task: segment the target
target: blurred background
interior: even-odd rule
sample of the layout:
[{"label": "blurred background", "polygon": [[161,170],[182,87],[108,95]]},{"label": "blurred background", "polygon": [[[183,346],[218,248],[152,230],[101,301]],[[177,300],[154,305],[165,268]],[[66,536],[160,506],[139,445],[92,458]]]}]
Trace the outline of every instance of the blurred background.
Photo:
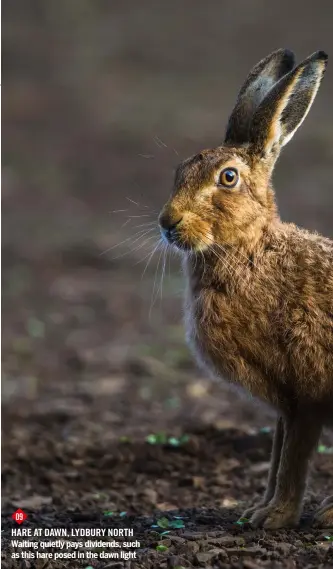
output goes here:
[{"label": "blurred background", "polygon": [[[2,346],[4,427],[8,479],[7,496],[18,495],[20,483],[18,460],[27,460],[29,444],[35,448],[49,437],[71,456],[70,444],[102,448],[110,441],[135,434],[139,438],[163,429],[179,435],[190,430],[192,425],[235,426],[250,430],[271,424],[272,414],[209,382],[193,363],[184,341],[181,314],[183,282],[177,259],[167,261],[162,295],[160,284],[162,260],[156,253],[144,273],[145,265],[159,235],[152,224],[170,192],[174,169],[179,161],[205,147],[214,147],[222,141],[225,125],[238,90],[253,64],[280,46],[294,50],[298,60],[321,48],[333,57],[332,0],[321,0],[320,4],[302,0],[271,2],[264,0],[139,0],[8,0],[3,2],[2,204],[3,208],[3,342]],[[333,69],[330,65],[310,114],[282,156],[276,168],[275,183],[281,217],[332,237]],[[35,474],[38,485],[41,460]]]}]

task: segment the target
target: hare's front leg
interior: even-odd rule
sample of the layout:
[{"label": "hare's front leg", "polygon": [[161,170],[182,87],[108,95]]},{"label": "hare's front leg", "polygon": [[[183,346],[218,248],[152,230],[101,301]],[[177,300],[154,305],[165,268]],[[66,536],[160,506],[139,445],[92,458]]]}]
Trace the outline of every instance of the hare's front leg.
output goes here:
[{"label": "hare's front leg", "polygon": [[308,466],[311,455],[317,444],[321,433],[322,425],[320,418],[316,417],[312,409],[300,408],[295,415],[284,418],[284,435],[280,461],[277,477],[275,492],[273,497],[268,505],[257,509],[250,519],[251,524],[255,527],[263,526],[268,529],[276,529],[284,527],[294,527],[299,521],[303,497],[305,489]]},{"label": "hare's front leg", "polygon": [[267,484],[266,490],[263,497],[260,502],[246,510],[241,516],[245,518],[250,518],[254,513],[258,509],[262,507],[267,506],[273,497],[275,493],[278,469],[279,469],[280,459],[283,442],[284,430],[282,417],[281,416],[277,419],[273,442],[272,448],[270,468]]}]

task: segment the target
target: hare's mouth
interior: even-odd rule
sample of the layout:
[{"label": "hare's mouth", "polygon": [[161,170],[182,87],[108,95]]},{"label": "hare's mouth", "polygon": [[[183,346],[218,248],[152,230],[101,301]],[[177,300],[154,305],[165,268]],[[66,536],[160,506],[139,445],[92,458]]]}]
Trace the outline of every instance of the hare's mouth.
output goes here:
[{"label": "hare's mouth", "polygon": [[184,252],[199,252],[204,250],[210,245],[210,241],[204,238],[205,234],[210,234],[210,227],[196,215],[188,211],[171,215],[169,213],[167,209],[160,217],[159,220],[160,229],[163,241],[178,250]]},{"label": "hare's mouth", "polygon": [[167,229],[161,228],[161,234],[164,241],[165,242],[173,247],[182,251],[189,251],[193,249],[193,244],[189,243],[187,239],[185,239],[180,230],[176,228],[172,228]]},{"label": "hare's mouth", "polygon": [[161,233],[163,241],[177,250],[184,253],[188,253],[191,252],[196,253],[201,252],[205,250],[209,247],[209,243],[202,239],[201,237],[189,235],[179,227],[179,228],[170,229],[166,230],[161,227]]}]

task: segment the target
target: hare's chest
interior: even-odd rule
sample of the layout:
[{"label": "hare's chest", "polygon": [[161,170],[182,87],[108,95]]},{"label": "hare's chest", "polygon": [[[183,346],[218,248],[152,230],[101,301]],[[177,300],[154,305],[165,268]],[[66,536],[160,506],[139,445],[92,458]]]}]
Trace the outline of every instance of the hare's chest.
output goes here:
[{"label": "hare's chest", "polygon": [[221,294],[203,290],[198,296],[188,296],[185,313],[186,321],[187,338],[197,361],[201,365],[213,375],[236,383],[242,386],[253,394],[265,399],[275,399],[274,388],[268,386],[268,378],[265,372],[265,354],[273,344],[269,336],[267,319],[267,334],[261,332],[266,329],[266,325],[259,326],[255,317],[263,319],[263,315],[247,313],[245,306],[238,298],[234,299]]},{"label": "hare's chest", "polygon": [[236,371],[237,365],[237,355],[239,351],[237,338],[239,335],[239,323],[240,315],[234,303],[220,295],[204,291],[195,298],[193,296],[187,299],[187,304],[185,312],[185,321],[186,325],[187,339],[197,360],[213,371],[227,375],[231,372]]}]

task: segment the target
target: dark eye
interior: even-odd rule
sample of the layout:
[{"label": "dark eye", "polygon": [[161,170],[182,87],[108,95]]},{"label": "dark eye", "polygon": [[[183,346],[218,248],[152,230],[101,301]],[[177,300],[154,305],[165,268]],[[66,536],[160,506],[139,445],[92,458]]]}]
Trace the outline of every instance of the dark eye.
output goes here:
[{"label": "dark eye", "polygon": [[238,172],[237,169],[233,168],[227,168],[223,170],[222,171],[219,178],[219,183],[225,187],[229,188],[233,188],[237,185],[239,178]]}]

